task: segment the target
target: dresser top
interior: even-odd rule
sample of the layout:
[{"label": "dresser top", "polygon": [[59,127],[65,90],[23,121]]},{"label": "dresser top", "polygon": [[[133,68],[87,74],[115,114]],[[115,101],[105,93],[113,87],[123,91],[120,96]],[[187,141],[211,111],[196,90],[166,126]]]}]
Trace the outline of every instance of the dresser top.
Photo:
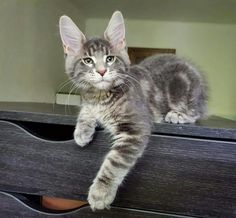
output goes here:
[{"label": "dresser top", "polygon": [[[21,121],[36,122],[53,124],[68,125],[75,125],[78,112],[79,112],[79,108],[74,106],[68,106],[55,104],[37,103],[29,103],[7,102],[0,102],[0,120]],[[231,120],[215,116],[212,116],[207,119],[199,121],[195,124],[182,124],[156,123],[154,124],[153,133],[157,134],[178,136],[208,138],[217,139],[232,140],[232,141],[236,140],[236,121]]]}]

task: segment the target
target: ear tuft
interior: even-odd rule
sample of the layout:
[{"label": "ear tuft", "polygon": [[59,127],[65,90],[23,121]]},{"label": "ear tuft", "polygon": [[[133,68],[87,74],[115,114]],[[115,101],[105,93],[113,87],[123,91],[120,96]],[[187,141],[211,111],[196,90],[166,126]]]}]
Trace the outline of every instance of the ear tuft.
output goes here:
[{"label": "ear tuft", "polygon": [[60,34],[64,49],[64,52],[67,54],[78,54],[82,51],[83,45],[83,44],[86,40],[85,36],[84,35],[71,19],[71,18],[65,15],[63,15],[62,17],[61,15],[59,22]]},{"label": "ear tuft", "polygon": [[121,50],[125,49],[126,45],[125,38],[125,26],[123,16],[121,12],[119,11],[115,11],[112,16],[106,29],[104,33],[104,38],[109,41],[113,48],[118,51]]}]

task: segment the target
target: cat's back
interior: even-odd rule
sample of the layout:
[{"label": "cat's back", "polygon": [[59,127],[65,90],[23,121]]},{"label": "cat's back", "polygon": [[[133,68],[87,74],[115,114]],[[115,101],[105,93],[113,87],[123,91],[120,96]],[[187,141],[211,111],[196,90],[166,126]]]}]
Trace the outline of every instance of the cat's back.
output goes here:
[{"label": "cat's back", "polygon": [[170,122],[169,115],[172,118],[170,114],[164,119],[168,122],[181,123],[190,122],[190,123],[194,122],[201,117],[203,117],[206,111],[207,89],[206,83],[202,73],[191,63],[182,58],[172,54],[167,54],[163,55],[157,55],[149,57],[142,61],[139,65],[152,79],[152,85],[156,91],[154,93],[155,98],[153,98],[156,103],[156,107],[159,107],[159,113],[164,114],[171,113],[176,111],[178,112],[182,110],[187,114],[187,118],[183,121],[175,120],[174,117]]},{"label": "cat's back", "polygon": [[140,62],[139,66],[145,69],[149,72],[151,77],[157,82],[165,83],[171,80],[176,76],[181,76],[189,79],[190,80],[202,80],[202,76],[198,69],[191,63],[183,58],[176,56],[178,55],[170,54],[160,54],[162,55],[157,55],[151,56],[145,59],[141,62]]},{"label": "cat's back", "polygon": [[142,66],[147,66],[151,63],[152,64],[158,64],[156,63],[163,65],[171,63],[178,61],[182,61],[183,60],[174,54],[155,54],[157,55],[153,55],[146,58],[138,64]]},{"label": "cat's back", "polygon": [[158,54],[149,57],[145,59],[141,62],[140,61],[139,66],[143,67],[147,69],[152,72],[153,71],[159,72],[160,73],[165,71],[166,73],[171,72],[173,73],[177,71],[173,70],[177,67],[182,67],[183,69],[191,67],[190,66],[190,64],[184,59],[177,56],[173,54]]}]

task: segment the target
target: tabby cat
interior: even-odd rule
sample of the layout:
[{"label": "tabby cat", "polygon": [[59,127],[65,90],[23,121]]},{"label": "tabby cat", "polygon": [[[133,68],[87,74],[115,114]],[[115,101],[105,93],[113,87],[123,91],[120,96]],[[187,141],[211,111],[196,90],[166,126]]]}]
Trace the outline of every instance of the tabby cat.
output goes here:
[{"label": "tabby cat", "polygon": [[138,158],[143,154],[144,150],[147,145],[151,131],[153,122],[184,123],[193,123],[198,119],[204,117],[206,110],[206,90],[204,81],[199,71],[184,60],[173,55],[162,55],[149,57],[137,65],[131,66],[126,47],[124,19],[120,11],[116,11],[112,16],[103,37],[88,39],[85,36],[69,17],[62,16],[59,23],[60,29],[60,33],[66,56],[65,64],[66,72],[73,82],[79,88],[82,99],[82,106],[77,121],[76,127],[74,133],[74,138],[77,144],[81,146],[85,146],[92,140],[97,124],[100,124],[111,133],[113,143],[100,168],[89,190],[88,197],[88,201],[92,210],[108,208],[115,198],[117,190],[124,178],[135,164]]}]

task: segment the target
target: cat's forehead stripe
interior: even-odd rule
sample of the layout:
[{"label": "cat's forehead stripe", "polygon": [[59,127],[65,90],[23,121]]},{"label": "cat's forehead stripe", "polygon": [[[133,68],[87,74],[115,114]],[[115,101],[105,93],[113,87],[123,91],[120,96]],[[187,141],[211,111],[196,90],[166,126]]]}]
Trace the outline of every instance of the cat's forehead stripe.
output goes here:
[{"label": "cat's forehead stripe", "polygon": [[90,56],[95,55],[93,54],[99,51],[103,52],[106,56],[107,55],[111,52],[109,52],[110,48],[110,46],[108,42],[102,39],[96,39],[88,41],[85,45],[85,49]]}]

